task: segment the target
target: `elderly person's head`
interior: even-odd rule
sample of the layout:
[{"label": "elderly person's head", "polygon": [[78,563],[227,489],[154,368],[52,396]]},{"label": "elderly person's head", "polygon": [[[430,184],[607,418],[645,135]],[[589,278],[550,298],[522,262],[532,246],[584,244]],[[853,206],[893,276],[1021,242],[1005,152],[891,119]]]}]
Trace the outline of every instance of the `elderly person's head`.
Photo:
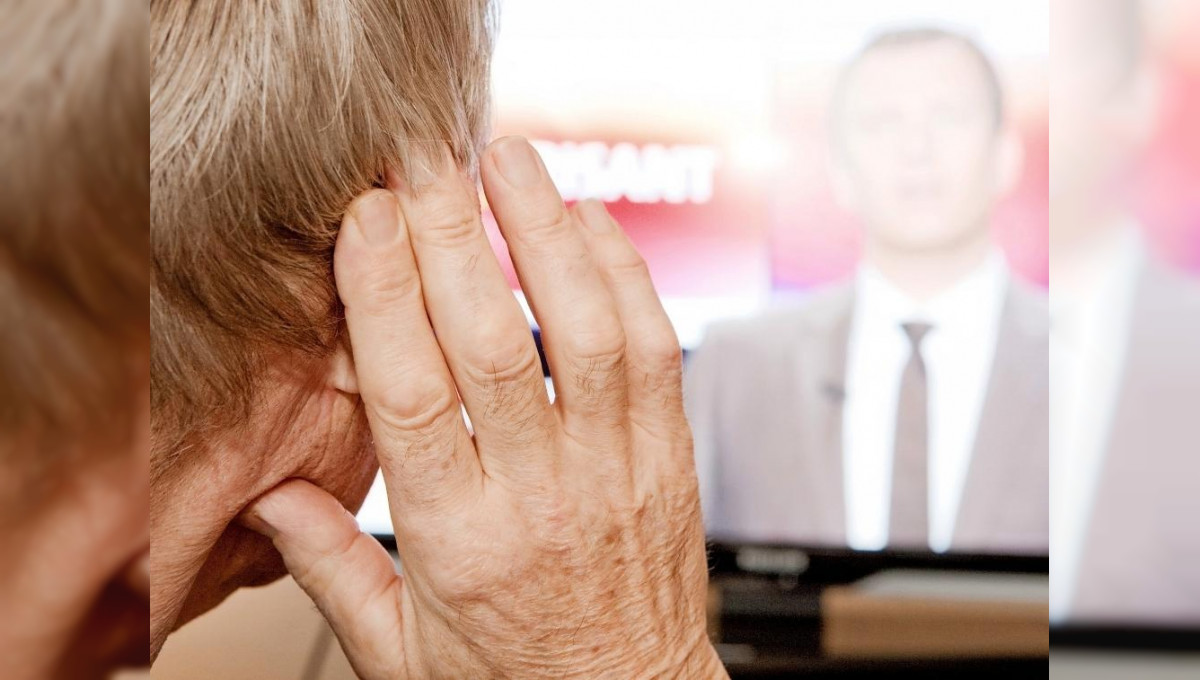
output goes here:
[{"label": "elderly person's head", "polygon": [[461,167],[472,169],[486,132],[491,28],[488,0],[348,0],[341,3],[152,1],[151,175],[152,482],[151,515],[153,540],[152,653],[156,653],[171,630],[213,606],[239,586],[265,582],[284,573],[270,542],[233,523],[251,501],[289,477],[308,479],[354,510],[361,502],[376,470],[332,278],[332,253],[342,212],[356,195],[379,183],[387,165],[407,177],[419,176],[429,154],[447,142]]},{"label": "elderly person's head", "polygon": [[17,0],[0,5],[0,613],[0,675],[7,677],[85,677],[84,671],[145,658],[148,575],[149,336],[147,319],[149,174],[147,20],[144,8],[118,0],[76,3],[65,0]]}]

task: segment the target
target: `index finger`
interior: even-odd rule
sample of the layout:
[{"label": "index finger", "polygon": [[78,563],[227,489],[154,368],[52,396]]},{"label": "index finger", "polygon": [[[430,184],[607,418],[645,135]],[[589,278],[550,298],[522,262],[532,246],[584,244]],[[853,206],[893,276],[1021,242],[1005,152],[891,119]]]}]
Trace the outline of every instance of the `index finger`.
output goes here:
[{"label": "index finger", "polygon": [[396,196],[386,190],[373,190],[356,199],[348,212],[338,237],[334,259],[338,291],[344,305],[359,389],[365,405],[399,535],[416,511],[428,510],[433,514],[460,506],[462,499],[478,491],[482,472],[462,416],[454,385],[426,316],[420,279]]}]

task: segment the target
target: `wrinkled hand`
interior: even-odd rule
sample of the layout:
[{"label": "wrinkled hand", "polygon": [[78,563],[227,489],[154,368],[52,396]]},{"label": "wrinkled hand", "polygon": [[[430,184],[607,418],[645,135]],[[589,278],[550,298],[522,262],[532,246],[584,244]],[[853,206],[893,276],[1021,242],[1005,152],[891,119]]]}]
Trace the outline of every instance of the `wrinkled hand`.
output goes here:
[{"label": "wrinkled hand", "polygon": [[[327,616],[357,673],[364,678],[493,677],[725,677],[705,631],[706,560],[690,434],[682,409],[680,349],[639,254],[600,204],[586,201],[568,212],[533,147],[520,138],[495,141],[480,160],[483,185],[540,326],[557,397],[550,403],[533,339],[484,233],[475,188],[447,155],[434,182],[413,192],[392,177],[387,190],[371,190],[355,200],[344,221],[334,258],[337,287],[344,304],[358,380],[388,491],[404,576],[398,576],[387,554],[331,496],[304,481],[289,481],[261,498],[242,521],[272,538],[292,574]],[[464,405],[475,434],[469,432],[460,413]]]}]

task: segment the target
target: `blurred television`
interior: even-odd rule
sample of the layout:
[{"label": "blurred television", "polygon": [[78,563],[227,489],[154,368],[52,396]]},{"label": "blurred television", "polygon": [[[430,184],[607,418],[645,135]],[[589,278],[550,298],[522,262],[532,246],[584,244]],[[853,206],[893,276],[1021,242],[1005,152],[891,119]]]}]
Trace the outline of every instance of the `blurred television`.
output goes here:
[{"label": "blurred television", "polygon": [[[686,12],[670,0],[616,0],[602,4],[548,0],[508,0],[502,4],[493,68],[494,136],[520,134],[533,141],[567,203],[586,198],[602,199],[644,256],[685,352],[701,344],[706,326],[721,319],[750,315],[849,275],[858,260],[860,242],[855,221],[836,207],[827,174],[827,106],[840,67],[871,35],[892,24],[932,23],[970,33],[995,57],[1005,82],[1009,109],[1029,148],[1025,178],[995,219],[996,234],[1015,270],[1036,283],[1047,281],[1047,23],[1043,1],[1017,0],[998,12],[983,3],[862,1],[835,3],[801,0],[706,1],[690,3]],[[516,296],[524,300],[501,236],[485,206],[485,225]],[[386,507],[375,493],[361,515],[364,527],[387,532]]]},{"label": "blurred television", "polygon": [[[647,260],[658,291],[686,352],[702,343],[705,328],[717,320],[753,314],[771,305],[804,297],[814,289],[849,275],[858,261],[861,244],[855,220],[837,208],[828,177],[827,107],[839,67],[873,34],[892,25],[931,24],[963,31],[977,39],[998,65],[1010,117],[1026,145],[1025,176],[994,217],[995,236],[1016,274],[1040,286],[1048,284],[1048,19],[1044,0],[1013,0],[1002,3],[788,0],[696,0],[685,7],[669,0],[611,0],[605,3],[553,0],[507,0],[502,4],[493,70],[494,136],[516,134],[528,137],[540,151],[565,200],[602,199]],[[1046,555],[864,554],[835,546],[764,546],[795,556],[757,562],[754,569],[738,562],[739,542],[725,538],[712,557],[717,571],[755,571],[791,578],[845,579],[891,565],[941,568],[1045,572]],[[388,540],[392,533],[382,481],[378,480],[358,517],[363,528]],[[485,206],[485,225],[516,296],[524,300],[502,239]],[[1163,231],[1178,241],[1200,242],[1170,224]],[[1177,208],[1159,201],[1155,209],[1166,216]],[[1174,156],[1175,175],[1185,171]]]},{"label": "blurred television", "polygon": [[[685,352],[701,344],[706,326],[721,319],[750,315],[847,276],[858,261],[860,242],[855,221],[836,207],[827,173],[827,107],[840,66],[874,33],[889,26],[914,24],[913,4],[876,0],[841,3],[808,1],[728,0],[690,3],[686,12],[669,0],[618,0],[601,4],[547,0],[508,0],[502,5],[493,68],[494,136],[519,134],[533,141],[567,203],[587,198],[602,200],[642,253]],[[1029,148],[1025,178],[995,218],[995,232],[1016,272],[1038,284],[1047,281],[1047,29],[1043,2],[1018,0],[999,13],[980,3],[926,3],[929,22],[970,33],[993,55],[1004,78],[1010,112]],[[380,482],[359,515],[364,528],[381,535],[391,533]],[[516,296],[525,302],[501,236],[485,205],[485,226]]]}]

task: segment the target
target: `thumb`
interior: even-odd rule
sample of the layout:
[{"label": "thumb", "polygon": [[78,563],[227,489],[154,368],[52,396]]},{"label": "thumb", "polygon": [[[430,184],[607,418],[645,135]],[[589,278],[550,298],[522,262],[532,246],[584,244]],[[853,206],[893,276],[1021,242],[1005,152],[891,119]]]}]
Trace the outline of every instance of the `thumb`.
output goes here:
[{"label": "thumb", "polygon": [[402,580],[386,550],[371,536],[361,532],[353,516],[332,496],[309,482],[289,479],[257,499],[238,519],[242,525],[271,539],[294,579],[315,603],[330,624],[358,676],[364,678],[402,678],[403,660],[401,625]]}]

